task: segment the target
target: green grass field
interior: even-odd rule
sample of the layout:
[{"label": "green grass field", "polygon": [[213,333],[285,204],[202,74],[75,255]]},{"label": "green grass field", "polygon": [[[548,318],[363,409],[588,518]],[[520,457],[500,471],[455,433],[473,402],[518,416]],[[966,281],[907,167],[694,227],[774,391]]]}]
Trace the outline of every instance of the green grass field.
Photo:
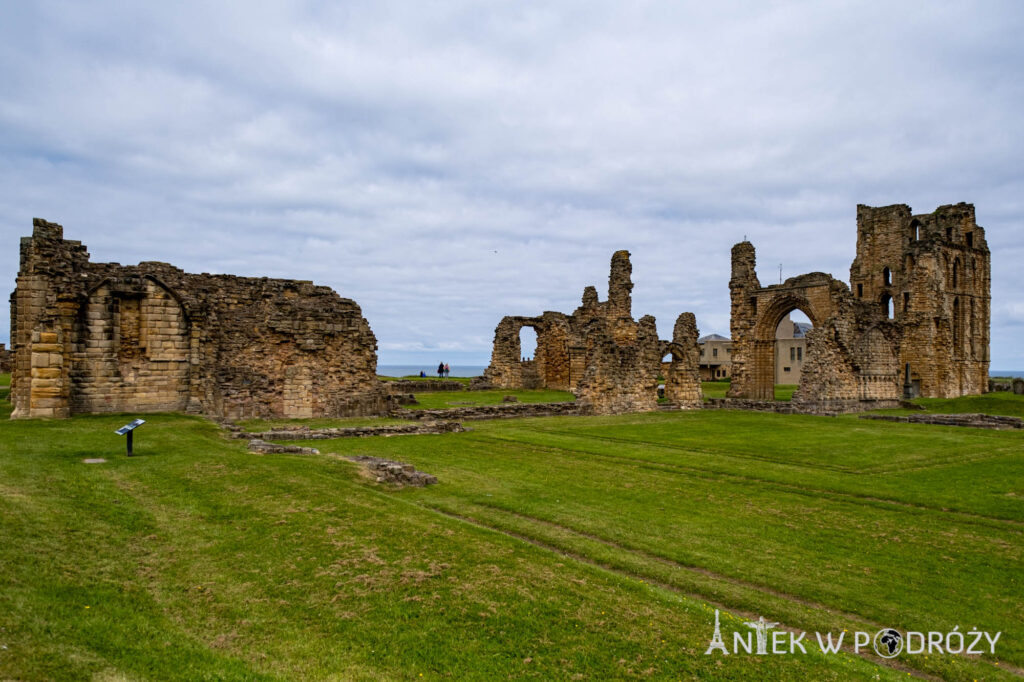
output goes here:
[{"label": "green grass field", "polygon": [[[471,423],[467,434],[311,441],[322,456],[252,455],[203,418],[154,414],[137,433],[135,459],[123,456],[123,439],[112,433],[126,415],[78,417],[67,421],[0,421],[0,670],[0,679],[718,679],[906,679],[909,672],[947,679],[1012,679],[1024,666],[1024,541],[1024,433],[731,411],[695,411],[592,418],[553,418]],[[723,633],[748,630],[739,621],[760,615],[800,630],[982,630],[1003,632],[995,656],[900,656],[896,670],[850,654],[778,656],[705,656],[716,606],[723,609]],[[438,486],[397,491],[371,483],[342,455],[372,454],[408,462],[439,477]],[[86,457],[106,457],[105,464],[84,464]]]},{"label": "green grass field", "polygon": [[496,389],[492,390],[448,392],[424,392],[414,394],[419,404],[406,406],[409,409],[442,409],[473,406],[502,404],[504,396],[509,395],[515,396],[519,402],[528,403],[555,402],[570,402],[575,400],[575,396],[569,391],[544,390]]},{"label": "green grass field", "polygon": [[[730,385],[729,381],[706,381],[702,383],[703,398],[707,399],[714,398],[725,398]],[[794,392],[797,388],[797,385],[785,384],[777,384],[775,387],[775,400],[784,401],[790,401]]]}]

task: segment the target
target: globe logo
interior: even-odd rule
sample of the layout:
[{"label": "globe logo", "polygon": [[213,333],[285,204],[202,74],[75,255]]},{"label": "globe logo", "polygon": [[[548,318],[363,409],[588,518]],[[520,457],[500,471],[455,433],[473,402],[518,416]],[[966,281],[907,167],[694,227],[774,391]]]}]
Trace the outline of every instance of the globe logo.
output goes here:
[{"label": "globe logo", "polygon": [[896,629],[887,628],[879,631],[875,636],[873,642],[873,646],[876,653],[883,658],[893,658],[900,654],[903,648],[903,637]]}]

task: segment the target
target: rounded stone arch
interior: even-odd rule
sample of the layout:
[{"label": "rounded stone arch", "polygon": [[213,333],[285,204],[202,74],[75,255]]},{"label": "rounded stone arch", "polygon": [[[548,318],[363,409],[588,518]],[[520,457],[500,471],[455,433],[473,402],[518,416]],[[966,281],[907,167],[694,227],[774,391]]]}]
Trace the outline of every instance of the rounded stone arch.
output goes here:
[{"label": "rounded stone arch", "polygon": [[786,293],[772,299],[770,303],[760,308],[754,328],[754,340],[770,340],[774,343],[776,330],[779,324],[786,315],[794,310],[800,310],[810,319],[813,326],[818,327],[826,317],[823,311],[816,310],[813,304],[805,297],[790,293]]},{"label": "rounded stone arch", "polygon": [[192,316],[190,311],[190,307],[182,297],[176,290],[165,283],[154,275],[147,274],[142,278],[153,283],[167,294],[178,303],[187,326],[191,327]]},{"label": "rounded stone arch", "polygon": [[190,378],[190,345],[191,319],[183,300],[173,289],[154,277],[131,275],[123,277],[105,277],[84,292],[75,326],[70,400],[72,413],[135,411],[163,411],[184,410],[187,403]]},{"label": "rounded stone arch", "polygon": [[922,231],[923,227],[921,221],[915,219],[910,222],[909,229],[910,232],[909,237],[911,242],[919,241],[922,237]]},{"label": "rounded stone arch", "polygon": [[785,316],[796,309],[803,312],[815,327],[820,326],[827,317],[824,311],[818,309],[808,297],[789,291],[773,297],[769,303],[760,307],[754,328],[749,360],[751,387],[754,398],[766,400],[773,400],[775,396],[776,332],[778,326]]}]

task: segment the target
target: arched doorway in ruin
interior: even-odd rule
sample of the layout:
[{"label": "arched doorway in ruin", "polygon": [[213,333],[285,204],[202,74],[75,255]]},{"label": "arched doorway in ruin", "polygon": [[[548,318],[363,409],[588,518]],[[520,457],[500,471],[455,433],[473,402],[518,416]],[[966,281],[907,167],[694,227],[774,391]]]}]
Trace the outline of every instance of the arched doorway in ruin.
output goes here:
[{"label": "arched doorway in ruin", "polygon": [[544,387],[543,372],[543,358],[538,357],[538,345],[539,335],[536,327],[532,324],[523,324],[518,330],[519,354],[519,369],[522,388],[529,389],[535,389]]},{"label": "arched doorway in ruin", "polygon": [[809,300],[799,295],[789,294],[775,299],[760,313],[754,328],[753,341],[749,360],[751,397],[763,400],[776,400],[775,384],[799,385],[800,370],[809,358],[809,348],[804,336],[810,327],[805,327],[800,331],[794,328],[800,325],[818,326],[821,315],[816,312]]},{"label": "arched doorway in ruin", "polygon": [[776,400],[784,399],[788,400],[801,380],[804,364],[807,359],[807,334],[813,326],[813,321],[797,307],[785,315],[776,327],[774,362],[774,396]]},{"label": "arched doorway in ruin", "polygon": [[116,412],[131,410],[153,412],[183,410],[187,407],[189,385],[190,319],[177,294],[157,279],[148,275],[140,277],[114,278],[105,280],[91,289],[81,307],[74,324],[70,395],[71,413]]},{"label": "arched doorway in ruin", "polygon": [[536,356],[538,341],[538,336],[536,328],[533,325],[525,324],[519,328],[519,352],[521,361],[533,360]]}]

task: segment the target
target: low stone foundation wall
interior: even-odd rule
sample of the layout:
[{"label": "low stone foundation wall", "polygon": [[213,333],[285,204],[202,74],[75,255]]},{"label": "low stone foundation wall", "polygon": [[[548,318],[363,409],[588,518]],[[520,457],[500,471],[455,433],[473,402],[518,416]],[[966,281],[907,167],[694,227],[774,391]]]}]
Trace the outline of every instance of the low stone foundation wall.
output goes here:
[{"label": "low stone foundation wall", "polygon": [[1001,430],[1024,429],[1024,420],[1013,417],[972,413],[970,414],[919,414],[903,416],[895,415],[860,415],[861,419],[877,420],[895,422],[968,427]]},{"label": "low stone foundation wall", "polygon": [[255,439],[275,441],[288,440],[315,440],[354,437],[410,435],[449,433],[461,432],[465,430],[459,422],[428,421],[411,424],[392,424],[376,426],[312,429],[306,427],[287,429],[280,429],[257,433],[235,432],[232,437],[242,439]]},{"label": "low stone foundation wall", "polygon": [[309,454],[316,455],[320,454],[318,449],[313,448],[270,443],[258,438],[254,438],[248,442],[248,447],[250,451],[258,454],[279,454],[283,453],[290,454]]},{"label": "low stone foundation wall", "polygon": [[841,400],[806,402],[794,402],[759,400],[735,398],[713,398],[704,403],[704,409],[734,409],[769,412],[785,414],[804,414],[826,416],[832,416],[862,412],[877,409],[889,409],[901,407],[901,402],[896,400],[876,400],[870,401],[848,400]]},{"label": "low stone foundation wall", "polygon": [[1024,379],[1016,378],[1011,381],[996,381],[992,379],[989,380],[989,392],[1011,392],[1018,395],[1024,395]]},{"label": "low stone foundation wall", "polygon": [[408,381],[382,381],[388,393],[392,395],[399,394],[412,394],[424,392],[464,391],[467,385],[459,381],[445,380],[428,380],[416,381],[410,380]]},{"label": "low stone foundation wall", "polygon": [[497,405],[474,406],[435,410],[406,410],[399,416],[404,419],[417,420],[474,420],[537,417],[581,414],[580,406],[573,401],[563,403],[508,403]]},{"label": "low stone foundation wall", "polygon": [[713,398],[706,401],[703,406],[704,409],[733,409],[791,414],[798,412],[791,403],[783,402],[746,399],[720,398]]}]

